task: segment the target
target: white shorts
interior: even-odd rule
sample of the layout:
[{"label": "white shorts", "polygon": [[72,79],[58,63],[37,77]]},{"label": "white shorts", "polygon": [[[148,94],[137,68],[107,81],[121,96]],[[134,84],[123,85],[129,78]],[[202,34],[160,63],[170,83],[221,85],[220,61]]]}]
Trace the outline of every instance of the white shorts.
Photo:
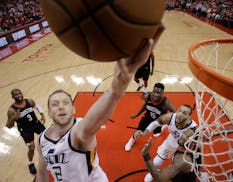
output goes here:
[{"label": "white shorts", "polygon": [[171,133],[170,133],[163,143],[158,147],[157,153],[159,157],[163,159],[167,159],[167,156],[164,155],[164,151],[167,149],[172,147],[173,148],[177,148],[179,146],[178,141],[179,140],[174,139],[174,138]]}]

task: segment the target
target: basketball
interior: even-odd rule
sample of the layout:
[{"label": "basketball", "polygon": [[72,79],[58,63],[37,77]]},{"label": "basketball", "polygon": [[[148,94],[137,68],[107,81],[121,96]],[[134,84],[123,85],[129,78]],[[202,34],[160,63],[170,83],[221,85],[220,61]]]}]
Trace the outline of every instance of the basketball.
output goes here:
[{"label": "basketball", "polygon": [[139,46],[145,38],[150,38],[154,37],[160,25],[165,8],[165,0],[114,0],[116,1],[108,0],[97,0],[93,1],[79,0],[41,0],[40,4],[46,19],[49,24],[51,29],[62,43],[75,53],[83,57],[97,61],[101,61],[105,62],[110,61],[114,61],[120,58],[129,56],[135,53]]}]

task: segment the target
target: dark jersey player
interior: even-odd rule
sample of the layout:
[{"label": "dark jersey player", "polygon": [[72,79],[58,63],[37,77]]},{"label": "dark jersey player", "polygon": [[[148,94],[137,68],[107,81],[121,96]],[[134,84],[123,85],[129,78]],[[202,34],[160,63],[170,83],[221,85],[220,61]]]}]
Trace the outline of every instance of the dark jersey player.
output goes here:
[{"label": "dark jersey player", "polygon": [[[31,99],[24,99],[22,93],[20,89],[13,89],[11,92],[12,97],[15,101],[9,108],[7,113],[8,119],[6,125],[6,127],[10,128],[14,127],[14,123],[16,123],[21,136],[28,147],[28,154],[27,152],[29,163],[29,170],[31,174],[36,174],[36,169],[33,160],[34,152],[35,148],[34,139],[34,133],[39,134],[43,131],[44,131],[45,127],[42,123],[43,123],[45,122],[45,119],[42,108]],[[35,115],[34,109],[35,109],[40,113],[42,124],[37,118],[36,113]]]},{"label": "dark jersey player", "polygon": [[[144,94],[147,93],[147,89],[149,76],[150,74],[153,75],[154,65],[154,55],[152,52],[147,60],[147,62],[139,68],[135,74],[134,79],[134,80],[138,85],[137,91],[139,91],[144,85],[144,91],[143,89]],[[144,80],[142,81],[144,82],[140,82],[140,79]]]},{"label": "dark jersey player", "polygon": [[[177,148],[173,158],[173,163],[169,166],[162,170],[161,171],[158,167],[154,166],[152,159],[150,157],[149,152],[149,148],[150,150],[152,140],[150,138],[147,144],[146,143],[142,151],[142,154],[144,158],[146,164],[149,170],[152,175],[155,182],[166,182],[170,180],[173,182],[196,182],[196,174],[192,171],[191,170],[191,165],[184,161],[184,152],[185,150],[183,146],[187,139],[194,134],[194,129],[189,129],[184,132],[184,134],[180,137],[179,141],[179,145],[181,145]],[[194,158],[197,163],[201,163],[201,157],[199,156],[194,156],[191,153],[185,156],[185,160],[192,162]],[[205,180],[200,180],[203,181]]]},{"label": "dark jersey player", "polygon": [[[176,110],[173,104],[169,101],[167,97],[164,96],[164,85],[161,83],[156,83],[153,88],[153,92],[150,93],[146,95],[145,102],[140,109],[136,114],[131,115],[131,119],[133,119],[137,117],[142,113],[146,111],[140,121],[136,131],[134,133],[130,138],[126,145],[125,146],[125,151],[130,151],[136,140],[135,134],[138,130],[143,131],[146,129],[149,124],[155,120],[161,115],[167,113],[168,111],[172,112],[176,112]],[[155,135],[160,134],[161,130],[161,127],[158,127],[154,132]]]}]

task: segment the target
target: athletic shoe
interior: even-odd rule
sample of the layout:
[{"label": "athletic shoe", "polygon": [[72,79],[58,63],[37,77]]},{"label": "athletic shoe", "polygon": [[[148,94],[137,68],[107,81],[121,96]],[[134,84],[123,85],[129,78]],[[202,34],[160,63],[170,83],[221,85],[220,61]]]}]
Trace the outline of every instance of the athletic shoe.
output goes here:
[{"label": "athletic shoe", "polygon": [[142,85],[143,86],[139,86],[136,91],[138,91],[144,86]]},{"label": "athletic shoe", "polygon": [[35,167],[34,163],[30,164],[29,163],[29,167],[28,165],[30,173],[32,174],[36,174],[37,171]]},{"label": "athletic shoe", "polygon": [[133,137],[131,137],[125,146],[125,151],[128,151],[126,152],[130,151],[135,142],[135,138],[134,140]]},{"label": "athletic shoe", "polygon": [[144,178],[144,182],[152,182],[153,180],[153,178],[151,174],[149,173],[148,172]]}]

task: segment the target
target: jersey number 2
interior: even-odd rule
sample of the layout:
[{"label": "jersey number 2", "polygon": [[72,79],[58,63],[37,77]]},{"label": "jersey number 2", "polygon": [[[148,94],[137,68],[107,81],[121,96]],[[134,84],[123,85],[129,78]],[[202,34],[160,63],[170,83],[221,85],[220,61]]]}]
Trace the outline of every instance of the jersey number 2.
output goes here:
[{"label": "jersey number 2", "polygon": [[55,166],[57,167],[53,167],[54,173],[56,177],[56,181],[62,181],[62,177],[61,168],[60,166]]}]

